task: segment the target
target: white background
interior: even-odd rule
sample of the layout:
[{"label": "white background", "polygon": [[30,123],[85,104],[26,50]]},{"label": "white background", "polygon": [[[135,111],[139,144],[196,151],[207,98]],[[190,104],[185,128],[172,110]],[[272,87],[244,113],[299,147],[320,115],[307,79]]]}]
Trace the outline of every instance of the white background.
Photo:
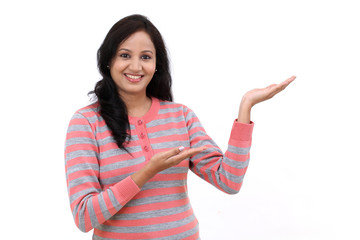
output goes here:
[{"label": "white background", "polygon": [[251,160],[242,190],[236,195],[226,195],[190,173],[188,182],[191,201],[199,222],[202,239],[256,240],[283,239],[360,239],[359,155],[359,117],[360,16],[357,1],[344,0],[260,1],[136,1],[122,1],[4,1],[0,2],[1,150],[1,239],[91,239],[91,233],[85,234],[78,230],[73,221],[68,201],[65,178],[63,151],[66,129],[72,114],[78,109],[90,103],[87,94],[100,77],[96,67],[96,52],[110,27],[121,18],[134,13],[144,14],[157,26],[164,38],[170,53],[175,101],[187,105],[195,111],[210,136],[225,150],[232,123],[235,118],[242,95],[248,90],[280,82],[293,75],[298,77],[285,91],[267,102],[254,106],[251,119],[255,122]]}]

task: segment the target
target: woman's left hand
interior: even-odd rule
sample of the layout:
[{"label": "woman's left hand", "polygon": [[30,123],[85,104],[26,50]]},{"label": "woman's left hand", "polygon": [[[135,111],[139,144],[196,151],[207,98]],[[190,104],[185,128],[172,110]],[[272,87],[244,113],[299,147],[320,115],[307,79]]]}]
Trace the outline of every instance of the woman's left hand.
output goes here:
[{"label": "woman's left hand", "polygon": [[286,88],[286,87],[297,77],[293,76],[286,80],[281,83],[277,84],[272,84],[265,88],[255,89],[248,91],[243,97],[243,101],[246,102],[252,107],[256,104],[267,100],[270,99],[277,94]]},{"label": "woman's left hand", "polygon": [[286,80],[281,83],[277,84],[272,84],[265,88],[255,89],[251,90],[244,94],[244,95],[241,102],[239,110],[239,115],[237,121],[239,122],[246,123],[250,123],[250,115],[251,109],[254,105],[272,98],[274,96],[286,88],[291,82],[295,80],[296,76],[292,76]]}]

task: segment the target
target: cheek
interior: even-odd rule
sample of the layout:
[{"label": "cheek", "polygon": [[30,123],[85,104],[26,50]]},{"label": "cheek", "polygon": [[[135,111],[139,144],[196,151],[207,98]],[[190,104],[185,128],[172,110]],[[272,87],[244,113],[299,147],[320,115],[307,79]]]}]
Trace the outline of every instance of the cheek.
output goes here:
[{"label": "cheek", "polygon": [[115,77],[113,76],[116,76],[122,73],[123,71],[126,67],[124,63],[116,62],[111,66],[110,73],[113,78]]}]

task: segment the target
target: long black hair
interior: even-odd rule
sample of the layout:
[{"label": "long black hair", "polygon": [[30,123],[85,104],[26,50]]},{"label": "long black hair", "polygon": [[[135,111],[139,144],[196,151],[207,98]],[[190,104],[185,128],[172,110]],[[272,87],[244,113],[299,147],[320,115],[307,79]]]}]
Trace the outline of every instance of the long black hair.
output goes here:
[{"label": "long black hair", "polygon": [[99,112],[110,129],[115,140],[119,148],[126,150],[124,143],[130,140],[130,125],[126,105],[119,95],[117,88],[111,76],[109,67],[112,60],[115,56],[119,45],[127,39],[132,34],[139,31],[145,31],[150,37],[155,47],[156,53],[156,72],[147,87],[146,91],[147,97],[154,97],[163,100],[172,101],[173,97],[171,91],[172,79],[170,73],[168,56],[162,36],[156,27],[144,16],[136,14],[128,16],[115,23],[106,36],[97,53],[98,68],[101,75],[102,79],[96,83],[94,90],[88,93],[95,95],[99,104]]}]

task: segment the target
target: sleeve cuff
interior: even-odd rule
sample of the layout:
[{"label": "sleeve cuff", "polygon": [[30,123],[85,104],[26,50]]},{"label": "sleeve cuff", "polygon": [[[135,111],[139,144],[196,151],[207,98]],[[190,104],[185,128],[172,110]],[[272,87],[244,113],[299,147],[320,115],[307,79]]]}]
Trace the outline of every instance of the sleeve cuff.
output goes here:
[{"label": "sleeve cuff", "polygon": [[123,206],[135,196],[141,190],[132,179],[129,175],[128,177],[114,185],[113,187],[113,191],[116,198],[122,206]]},{"label": "sleeve cuff", "polygon": [[251,121],[249,124],[237,122],[237,119],[235,119],[233,124],[231,133],[230,138],[230,140],[247,141],[252,139],[252,135],[254,124],[255,123]]}]

